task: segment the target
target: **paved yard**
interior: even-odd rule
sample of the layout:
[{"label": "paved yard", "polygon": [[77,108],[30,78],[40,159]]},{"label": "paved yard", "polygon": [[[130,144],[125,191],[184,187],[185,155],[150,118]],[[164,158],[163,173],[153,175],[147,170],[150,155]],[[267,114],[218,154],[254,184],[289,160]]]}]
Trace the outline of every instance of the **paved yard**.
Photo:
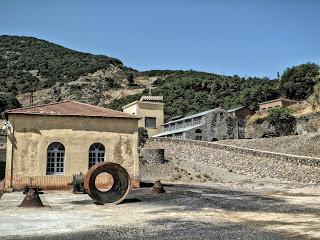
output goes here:
[{"label": "paved yard", "polygon": [[132,191],[127,200],[119,205],[95,205],[87,195],[62,192],[44,193],[41,197],[46,207],[41,209],[26,209],[17,207],[24,197],[23,193],[5,193],[0,200],[0,239],[127,239],[265,239],[320,239],[320,187],[313,187],[295,188],[288,185],[283,185],[276,187],[267,187],[253,188],[249,186],[227,186],[219,184],[203,185],[179,185],[175,184],[165,186],[167,193],[160,195],[152,195],[150,187]]}]

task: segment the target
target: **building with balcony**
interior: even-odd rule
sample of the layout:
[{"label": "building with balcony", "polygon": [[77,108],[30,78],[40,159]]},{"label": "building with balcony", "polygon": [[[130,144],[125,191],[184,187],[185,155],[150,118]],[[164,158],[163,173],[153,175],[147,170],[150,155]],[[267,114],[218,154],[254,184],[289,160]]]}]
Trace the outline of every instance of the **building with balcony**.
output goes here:
[{"label": "building with balcony", "polygon": [[181,116],[173,119],[169,122],[163,124],[163,132],[162,132],[153,136],[155,137],[169,137],[176,138],[197,140],[208,141],[215,141],[225,139],[230,139],[239,138],[238,120],[232,114],[225,110],[221,108],[217,108],[199,113],[189,116]]}]

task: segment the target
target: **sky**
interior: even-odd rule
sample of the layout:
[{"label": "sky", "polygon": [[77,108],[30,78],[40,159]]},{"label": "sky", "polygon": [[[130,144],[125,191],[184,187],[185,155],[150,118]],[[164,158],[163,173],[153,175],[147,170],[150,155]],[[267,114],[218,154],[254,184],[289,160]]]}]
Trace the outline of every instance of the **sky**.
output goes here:
[{"label": "sky", "polygon": [[211,72],[227,75],[238,75],[244,77],[253,76],[275,78],[277,72],[282,73],[286,68],[303,63],[312,62],[320,64],[320,19],[319,15],[320,1],[316,0],[186,0],[86,0],[54,0],[50,1],[38,0],[0,0],[0,35],[8,35],[31,36],[50,41],[74,50],[96,54],[102,54],[120,59],[125,65],[141,71],[155,69],[192,70]]}]

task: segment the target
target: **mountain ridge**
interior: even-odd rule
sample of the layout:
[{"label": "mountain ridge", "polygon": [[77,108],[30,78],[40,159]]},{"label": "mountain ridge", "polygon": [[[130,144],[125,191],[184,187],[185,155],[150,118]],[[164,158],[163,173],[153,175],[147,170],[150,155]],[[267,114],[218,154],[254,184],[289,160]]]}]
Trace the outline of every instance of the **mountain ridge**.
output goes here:
[{"label": "mountain ridge", "polygon": [[186,115],[216,107],[232,108],[241,105],[254,109],[258,102],[272,99],[281,95],[278,86],[278,81],[256,77],[242,78],[236,75],[232,76],[224,76],[212,73],[201,72],[190,70],[186,71],[180,70],[160,70],[138,71],[124,65],[119,59],[106,56],[80,52],[43,40],[32,37],[0,35],[0,112],[18,106],[29,106],[31,93],[33,91],[33,104],[40,104],[63,100],[76,100],[95,105],[121,110],[121,107],[131,101],[138,100],[142,94],[147,94],[151,87],[153,95],[163,95],[165,100],[165,113],[168,119],[175,115]]}]

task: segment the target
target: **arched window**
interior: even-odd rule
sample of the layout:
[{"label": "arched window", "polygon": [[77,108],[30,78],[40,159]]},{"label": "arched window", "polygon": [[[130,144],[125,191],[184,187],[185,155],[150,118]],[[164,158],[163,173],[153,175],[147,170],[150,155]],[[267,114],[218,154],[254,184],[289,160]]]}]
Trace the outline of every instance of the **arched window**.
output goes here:
[{"label": "arched window", "polygon": [[49,175],[62,175],[64,172],[64,164],[65,150],[64,145],[58,142],[54,142],[50,144],[47,149],[47,167],[46,174]]},{"label": "arched window", "polygon": [[95,143],[91,145],[89,149],[89,168],[95,164],[99,162],[103,162],[104,161],[105,151],[105,146],[100,143]]}]

